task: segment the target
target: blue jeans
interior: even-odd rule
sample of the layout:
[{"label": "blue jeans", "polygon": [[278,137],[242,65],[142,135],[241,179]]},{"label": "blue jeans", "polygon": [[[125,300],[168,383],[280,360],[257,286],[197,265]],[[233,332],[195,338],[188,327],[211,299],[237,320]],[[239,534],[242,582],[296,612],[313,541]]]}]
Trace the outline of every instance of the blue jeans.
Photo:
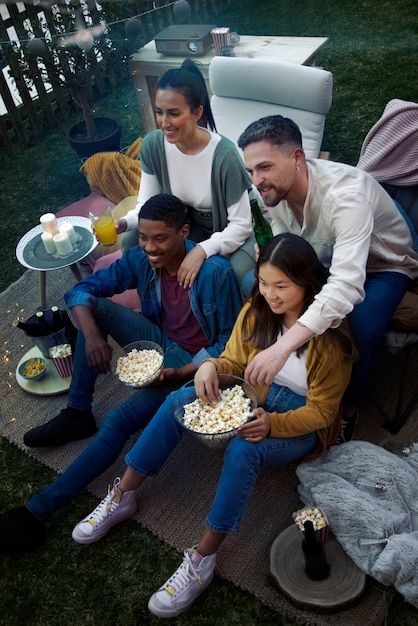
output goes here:
[{"label": "blue jeans", "polygon": [[[94,317],[104,339],[109,335],[121,346],[140,340],[147,340],[156,342],[165,350],[165,367],[177,368],[192,361],[192,355],[183,349],[179,345],[168,338],[159,327],[140,314],[105,298],[98,298],[94,311]],[[79,332],[75,352],[73,373],[68,398],[68,406],[79,409],[91,409],[95,383],[98,375],[89,368],[85,355],[85,340],[83,334]]]},{"label": "blue jeans", "polygon": [[[40,494],[33,495],[26,505],[29,510],[42,521],[46,521],[54,512],[68,503],[86,488],[88,484],[98,476],[117,459],[128,439],[140,429],[146,426],[169,393],[180,386],[181,382],[176,384],[159,387],[149,387],[138,390],[123,404],[109,412],[95,437],[79,457],[52,483]],[[99,299],[95,314],[99,325],[105,337],[105,329],[122,345],[141,339],[154,340],[165,349],[165,367],[177,368],[190,362],[192,357],[177,344],[169,340],[160,329],[138,314],[108,300]],[[76,398],[78,402],[70,401],[69,404],[78,408],[90,408],[96,376],[88,367],[84,354],[84,337],[79,333],[76,350],[74,372],[70,392],[70,398]]]},{"label": "blue jeans", "polygon": [[368,275],[364,286],[366,296],[363,301],[356,305],[348,317],[353,335],[359,351],[359,360],[354,364],[350,382],[344,397],[344,404],[359,407],[366,398],[370,381],[377,368],[383,335],[397,306],[411,283],[411,279],[405,275],[397,272],[382,272]]},{"label": "blue jeans", "polygon": [[[212,507],[207,519],[207,527],[217,532],[228,533],[238,532],[239,526],[253,491],[259,470],[262,465],[276,465],[290,463],[302,458],[314,450],[318,443],[318,437],[315,431],[302,436],[283,439],[267,438],[258,444],[249,443],[239,436],[235,436],[230,442],[225,453],[224,464]],[[127,465],[135,472],[143,476],[155,476],[164,462],[180,440],[184,430],[173,414],[173,401],[176,395],[184,391],[178,391],[168,397],[125,458]],[[266,411],[284,412],[305,405],[306,398],[292,392],[287,388],[274,384],[270,388],[265,407]]]}]

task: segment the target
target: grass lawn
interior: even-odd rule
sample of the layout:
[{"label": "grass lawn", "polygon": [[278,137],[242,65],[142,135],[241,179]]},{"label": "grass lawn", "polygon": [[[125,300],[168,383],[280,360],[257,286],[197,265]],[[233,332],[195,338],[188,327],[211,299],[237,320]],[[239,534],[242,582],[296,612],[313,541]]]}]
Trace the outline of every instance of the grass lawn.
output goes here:
[{"label": "grass lawn", "polygon": [[[233,3],[219,22],[242,34],[310,36],[326,36],[330,39],[317,56],[317,64],[331,71],[334,77],[334,95],[332,107],[327,119],[323,148],[330,151],[332,159],[355,164],[365,135],[381,114],[387,102],[393,98],[418,101],[418,82],[416,78],[418,63],[418,14],[416,0],[323,0],[319,3],[312,0],[300,0],[298,4],[290,0],[241,0]],[[147,599],[175,568],[179,561],[178,555],[134,522],[125,523],[95,546],[77,547],[70,538],[72,526],[97,504],[97,499],[84,493],[75,502],[56,514],[48,529],[48,540],[45,546],[31,553],[3,556],[0,566],[2,589],[0,596],[0,623],[9,626],[58,626],[75,625],[130,626],[161,623],[147,611]],[[14,258],[14,251],[19,238],[36,223],[43,212],[54,212],[88,194],[88,186],[79,171],[80,162],[67,144],[65,133],[70,124],[81,116],[75,112],[72,119],[62,122],[56,130],[46,132],[44,139],[13,160],[0,153],[0,177],[3,232],[3,244],[0,249],[0,262],[3,269],[0,279],[0,292],[25,271]],[[288,626],[292,623],[247,594],[217,579],[192,610],[170,622],[180,626],[188,624],[231,626],[235,624]],[[1,474],[0,511],[22,504],[32,493],[42,490],[55,475],[2,439],[0,443],[0,470]],[[128,83],[96,104],[96,113],[113,115],[121,120],[123,131],[122,145],[127,146],[143,132],[133,87]],[[418,626],[418,611],[398,597],[389,610],[387,626]]]}]

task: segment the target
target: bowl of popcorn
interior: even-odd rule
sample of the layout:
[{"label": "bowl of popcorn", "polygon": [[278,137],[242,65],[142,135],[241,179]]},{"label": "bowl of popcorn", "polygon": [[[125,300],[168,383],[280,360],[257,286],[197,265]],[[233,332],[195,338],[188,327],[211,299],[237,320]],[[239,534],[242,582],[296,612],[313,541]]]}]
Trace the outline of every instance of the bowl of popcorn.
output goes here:
[{"label": "bowl of popcorn", "polygon": [[54,346],[49,349],[49,354],[52,361],[58,373],[61,378],[66,378],[72,375],[73,369],[73,357],[72,350],[70,344],[67,343]]},{"label": "bowl of popcorn", "polygon": [[236,433],[236,429],[253,418],[253,409],[258,405],[258,398],[254,387],[243,379],[232,375],[220,374],[219,379],[219,400],[212,403],[205,402],[198,397],[196,393],[193,380],[188,382],[176,392],[173,398],[173,412],[176,419],[181,423],[184,428],[211,448],[222,448]]},{"label": "bowl of popcorn", "polygon": [[129,386],[136,388],[140,388],[149,385],[157,379],[163,368],[164,362],[164,351],[157,343],[149,341],[137,341],[115,350],[113,356],[113,371],[119,380]]},{"label": "bowl of popcorn", "polygon": [[45,374],[47,370],[47,365],[45,359],[41,357],[33,357],[28,359],[21,363],[18,370],[20,376],[27,380],[36,381],[40,380]]},{"label": "bowl of popcorn", "polygon": [[297,511],[292,514],[293,519],[297,527],[302,533],[304,536],[304,523],[308,520],[312,522],[315,532],[319,539],[325,544],[328,534],[329,525],[328,520],[322,508],[314,506],[306,507]]}]

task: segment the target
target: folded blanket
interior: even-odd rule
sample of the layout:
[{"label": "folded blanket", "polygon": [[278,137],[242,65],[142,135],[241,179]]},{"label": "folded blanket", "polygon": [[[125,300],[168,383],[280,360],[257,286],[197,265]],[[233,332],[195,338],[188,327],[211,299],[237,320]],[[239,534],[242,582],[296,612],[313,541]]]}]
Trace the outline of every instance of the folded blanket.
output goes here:
[{"label": "folded blanket", "polygon": [[363,143],[357,167],[369,173],[380,182],[386,182],[401,186],[413,185],[418,183],[418,103],[394,99],[388,102],[381,117],[368,133]]},{"label": "folded blanket", "polygon": [[89,183],[92,188],[116,204],[128,196],[134,196],[138,194],[141,177],[141,166],[138,157],[142,138],[138,138],[128,149],[124,154],[119,152],[105,152],[97,153],[88,158],[81,167],[79,171],[86,175]]},{"label": "folded blanket", "polygon": [[[300,482],[299,491],[302,501],[307,505],[321,506],[328,517],[330,528],[345,551],[361,570],[385,585],[393,585],[406,600],[418,608],[418,444],[411,444],[409,457],[399,456],[371,443],[360,441],[352,441],[343,445],[332,447],[322,457],[300,465],[296,471]],[[384,484],[385,489],[374,489],[376,483]]]}]

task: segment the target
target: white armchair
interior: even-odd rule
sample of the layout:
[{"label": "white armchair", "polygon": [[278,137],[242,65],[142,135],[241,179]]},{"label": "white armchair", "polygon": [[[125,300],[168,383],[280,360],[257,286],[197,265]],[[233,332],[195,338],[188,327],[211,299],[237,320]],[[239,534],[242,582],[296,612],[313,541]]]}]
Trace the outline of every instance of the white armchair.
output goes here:
[{"label": "white armchair", "polygon": [[240,135],[250,123],[268,115],[280,114],[293,120],[301,130],[304,149],[308,157],[318,157],[321,147],[326,115],[331,107],[333,81],[331,73],[323,69],[272,60],[215,56],[209,67],[209,81],[212,92],[211,103],[218,132],[229,138],[236,143]]}]

